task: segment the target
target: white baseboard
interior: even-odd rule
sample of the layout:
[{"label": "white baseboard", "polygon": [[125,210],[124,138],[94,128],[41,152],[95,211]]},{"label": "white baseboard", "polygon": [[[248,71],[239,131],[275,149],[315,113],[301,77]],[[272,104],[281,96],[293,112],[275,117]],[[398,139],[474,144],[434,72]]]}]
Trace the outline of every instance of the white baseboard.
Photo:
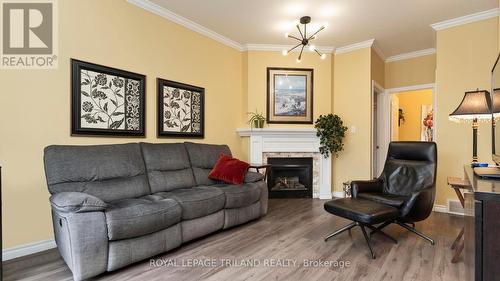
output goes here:
[{"label": "white baseboard", "polygon": [[344,196],[344,192],[342,191],[336,191],[332,192],[332,197],[341,198],[345,197]]},{"label": "white baseboard", "polygon": [[326,194],[328,195],[324,195],[320,194],[318,198],[322,200],[325,200],[332,199],[332,195]]},{"label": "white baseboard", "polygon": [[433,210],[433,211],[443,213],[448,213],[448,211],[447,206],[443,205],[436,205],[435,203]]},{"label": "white baseboard", "polygon": [[19,246],[5,249],[6,250],[2,250],[2,261],[5,261],[20,257],[25,256],[36,253],[51,249],[56,248],[56,244],[53,239],[49,239]]}]

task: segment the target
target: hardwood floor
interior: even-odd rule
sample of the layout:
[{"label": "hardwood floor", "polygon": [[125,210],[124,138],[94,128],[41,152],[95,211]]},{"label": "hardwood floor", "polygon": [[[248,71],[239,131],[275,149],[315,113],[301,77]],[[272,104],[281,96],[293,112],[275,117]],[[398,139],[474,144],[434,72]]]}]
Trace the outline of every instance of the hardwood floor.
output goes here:
[{"label": "hardwood floor", "polygon": [[[360,229],[355,227],[350,234],[346,232],[326,242],[322,239],[327,235],[350,222],[323,211],[324,200],[312,199],[271,199],[269,205],[269,214],[262,219],[228,230],[217,233],[184,245],[177,249],[153,258],[159,262],[177,261],[177,266],[170,264],[164,266],[152,267],[149,259],[114,272],[101,275],[94,280],[132,280],[136,281],[153,280],[328,280],[464,280],[465,270],[462,257],[458,263],[451,264],[452,252],[450,246],[461,227],[461,218],[446,214],[434,213],[425,221],[417,224],[417,228],[435,239],[437,245],[433,245],[395,225],[387,226],[386,231],[398,240],[398,245],[380,235],[373,235],[372,245],[377,256],[376,260],[371,259]],[[55,249],[33,256],[4,263],[4,280],[72,280],[70,272]],[[303,264],[303,260],[318,261],[340,261],[349,262],[349,266],[339,267],[325,265],[314,267],[308,267]],[[213,261],[217,266],[190,266],[189,262]],[[291,263],[273,267],[271,262]],[[253,267],[242,265],[244,261],[253,263]],[[222,262],[229,264],[232,259],[232,266],[221,266]]]}]

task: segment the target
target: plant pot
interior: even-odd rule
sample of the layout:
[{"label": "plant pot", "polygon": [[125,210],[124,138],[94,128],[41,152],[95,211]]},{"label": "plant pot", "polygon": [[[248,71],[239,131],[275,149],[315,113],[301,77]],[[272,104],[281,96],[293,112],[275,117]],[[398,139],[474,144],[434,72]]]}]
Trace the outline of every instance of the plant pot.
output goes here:
[{"label": "plant pot", "polygon": [[254,120],[254,127],[257,128],[263,128],[264,126],[264,120]]}]

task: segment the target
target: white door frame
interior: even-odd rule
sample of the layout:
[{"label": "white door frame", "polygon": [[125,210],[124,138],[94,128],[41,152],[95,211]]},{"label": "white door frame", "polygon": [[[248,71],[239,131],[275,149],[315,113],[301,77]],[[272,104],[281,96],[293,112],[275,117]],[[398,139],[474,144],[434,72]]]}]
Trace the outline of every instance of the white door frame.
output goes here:
[{"label": "white door frame", "polygon": [[[386,90],[384,97],[390,101],[391,95],[396,93],[428,89],[432,90],[433,100],[433,108],[434,116],[437,116],[438,107],[437,106],[437,97],[436,86],[434,82],[429,84],[422,84],[404,87],[390,88]],[[391,139],[390,132],[390,123],[391,113],[389,109],[390,108],[386,108],[386,113],[384,117],[389,119],[384,121],[388,129],[389,130],[384,130],[384,143],[385,145],[384,150],[387,151],[389,143]],[[436,134],[438,123],[436,118],[434,118],[433,123],[434,131],[433,135],[434,141],[437,141]],[[389,102],[383,104],[390,104]]]},{"label": "white door frame", "polygon": [[[376,90],[379,94],[379,98],[377,101],[377,108],[378,116],[384,117],[386,114],[381,114],[383,109],[385,109],[385,105],[381,107],[382,103],[386,103],[386,90],[374,80],[372,80],[371,98],[370,119],[371,132],[370,133],[370,179],[379,176],[373,173],[373,153],[375,145],[374,140],[375,130],[377,130],[377,126],[373,124],[373,120],[374,114],[373,110],[375,94]],[[379,156],[377,159],[377,167],[380,171],[380,166],[381,160]],[[383,133],[382,134],[385,140],[385,132],[377,132],[377,134]],[[376,121],[381,122],[378,117]],[[380,156],[380,153],[377,154]],[[377,135],[377,139],[379,136]]]}]

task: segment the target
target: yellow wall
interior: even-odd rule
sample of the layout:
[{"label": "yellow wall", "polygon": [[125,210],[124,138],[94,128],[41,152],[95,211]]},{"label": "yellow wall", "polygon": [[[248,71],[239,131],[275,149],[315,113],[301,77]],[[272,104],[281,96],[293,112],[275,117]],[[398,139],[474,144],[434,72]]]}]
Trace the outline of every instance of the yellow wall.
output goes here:
[{"label": "yellow wall", "polygon": [[399,128],[399,141],[420,141],[421,137],[421,130],[422,124],[421,119],[422,105],[432,105],[433,101],[432,90],[427,90],[413,91],[407,92],[403,92],[396,94],[399,99],[399,108],[403,110],[405,119],[401,124]]},{"label": "yellow wall", "polygon": [[[438,148],[438,168],[437,197],[436,204],[446,205],[446,198],[456,199],[454,194],[450,188],[446,186],[446,177],[451,176],[463,176],[463,164],[470,162],[472,157],[472,131],[470,123],[460,124],[449,121],[448,116],[458,105],[463,98],[464,92],[476,89],[490,89],[491,68],[496,60],[498,39],[497,24],[498,18],[494,18],[486,20],[437,31],[437,58],[436,62],[437,70],[436,80],[437,88],[437,107],[435,120]],[[481,124],[479,129],[478,142],[478,154],[480,161],[491,161],[491,128],[489,124]]]},{"label": "yellow wall", "polygon": [[[147,141],[152,142],[178,142],[184,139],[156,139],[156,76],[204,87],[206,91],[206,138],[200,141],[215,143],[227,143],[238,157],[242,155],[241,142],[235,131],[242,119],[227,116],[241,116],[242,93],[242,53],[141,9],[124,1],[85,1],[59,1],[59,68],[54,70],[0,70],[0,84],[2,88],[0,96],[0,126],[2,134],[0,141],[0,161],[3,169],[2,204],[4,248],[6,248],[52,238],[49,198],[43,170],[42,153],[44,147],[51,144],[93,144]],[[70,57],[127,70],[147,75],[146,92],[147,138],[77,137],[70,137]],[[319,113],[322,106],[318,101]]]},{"label": "yellow wall", "polygon": [[[371,62],[371,48],[365,48],[347,53],[335,55],[334,74],[334,81],[333,112],[341,117],[346,125],[349,129],[346,134],[344,150],[340,154],[339,158],[334,159],[333,169],[334,171],[333,179],[334,183],[333,189],[336,191],[341,191],[343,182],[354,179],[370,179],[371,153]],[[350,130],[354,125],[356,132],[354,133]]]},{"label": "yellow wall", "polygon": [[428,55],[410,59],[391,62],[386,63],[385,68],[385,87],[386,89],[401,87],[423,84],[435,83],[436,55],[432,54],[433,55]]},{"label": "yellow wall", "polygon": [[[328,54],[326,59],[321,60],[316,53],[307,52],[302,54],[302,60],[300,64],[295,61],[300,53],[292,52],[287,56],[283,56],[280,52],[270,51],[249,51],[247,55],[247,68],[244,80],[247,79],[247,112],[253,112],[256,110],[265,115],[266,111],[267,75],[267,67],[302,68],[314,68],[314,81],[313,100],[314,112],[313,122],[322,114],[327,114],[331,112],[331,98],[332,90],[331,86],[332,56]],[[280,124],[267,124],[266,127],[311,127],[314,125]],[[248,124],[243,122],[242,127],[248,127]]]},{"label": "yellow wall", "polygon": [[371,52],[371,72],[372,80],[373,80],[379,85],[384,88],[385,88],[385,63],[376,52],[372,49]]}]

